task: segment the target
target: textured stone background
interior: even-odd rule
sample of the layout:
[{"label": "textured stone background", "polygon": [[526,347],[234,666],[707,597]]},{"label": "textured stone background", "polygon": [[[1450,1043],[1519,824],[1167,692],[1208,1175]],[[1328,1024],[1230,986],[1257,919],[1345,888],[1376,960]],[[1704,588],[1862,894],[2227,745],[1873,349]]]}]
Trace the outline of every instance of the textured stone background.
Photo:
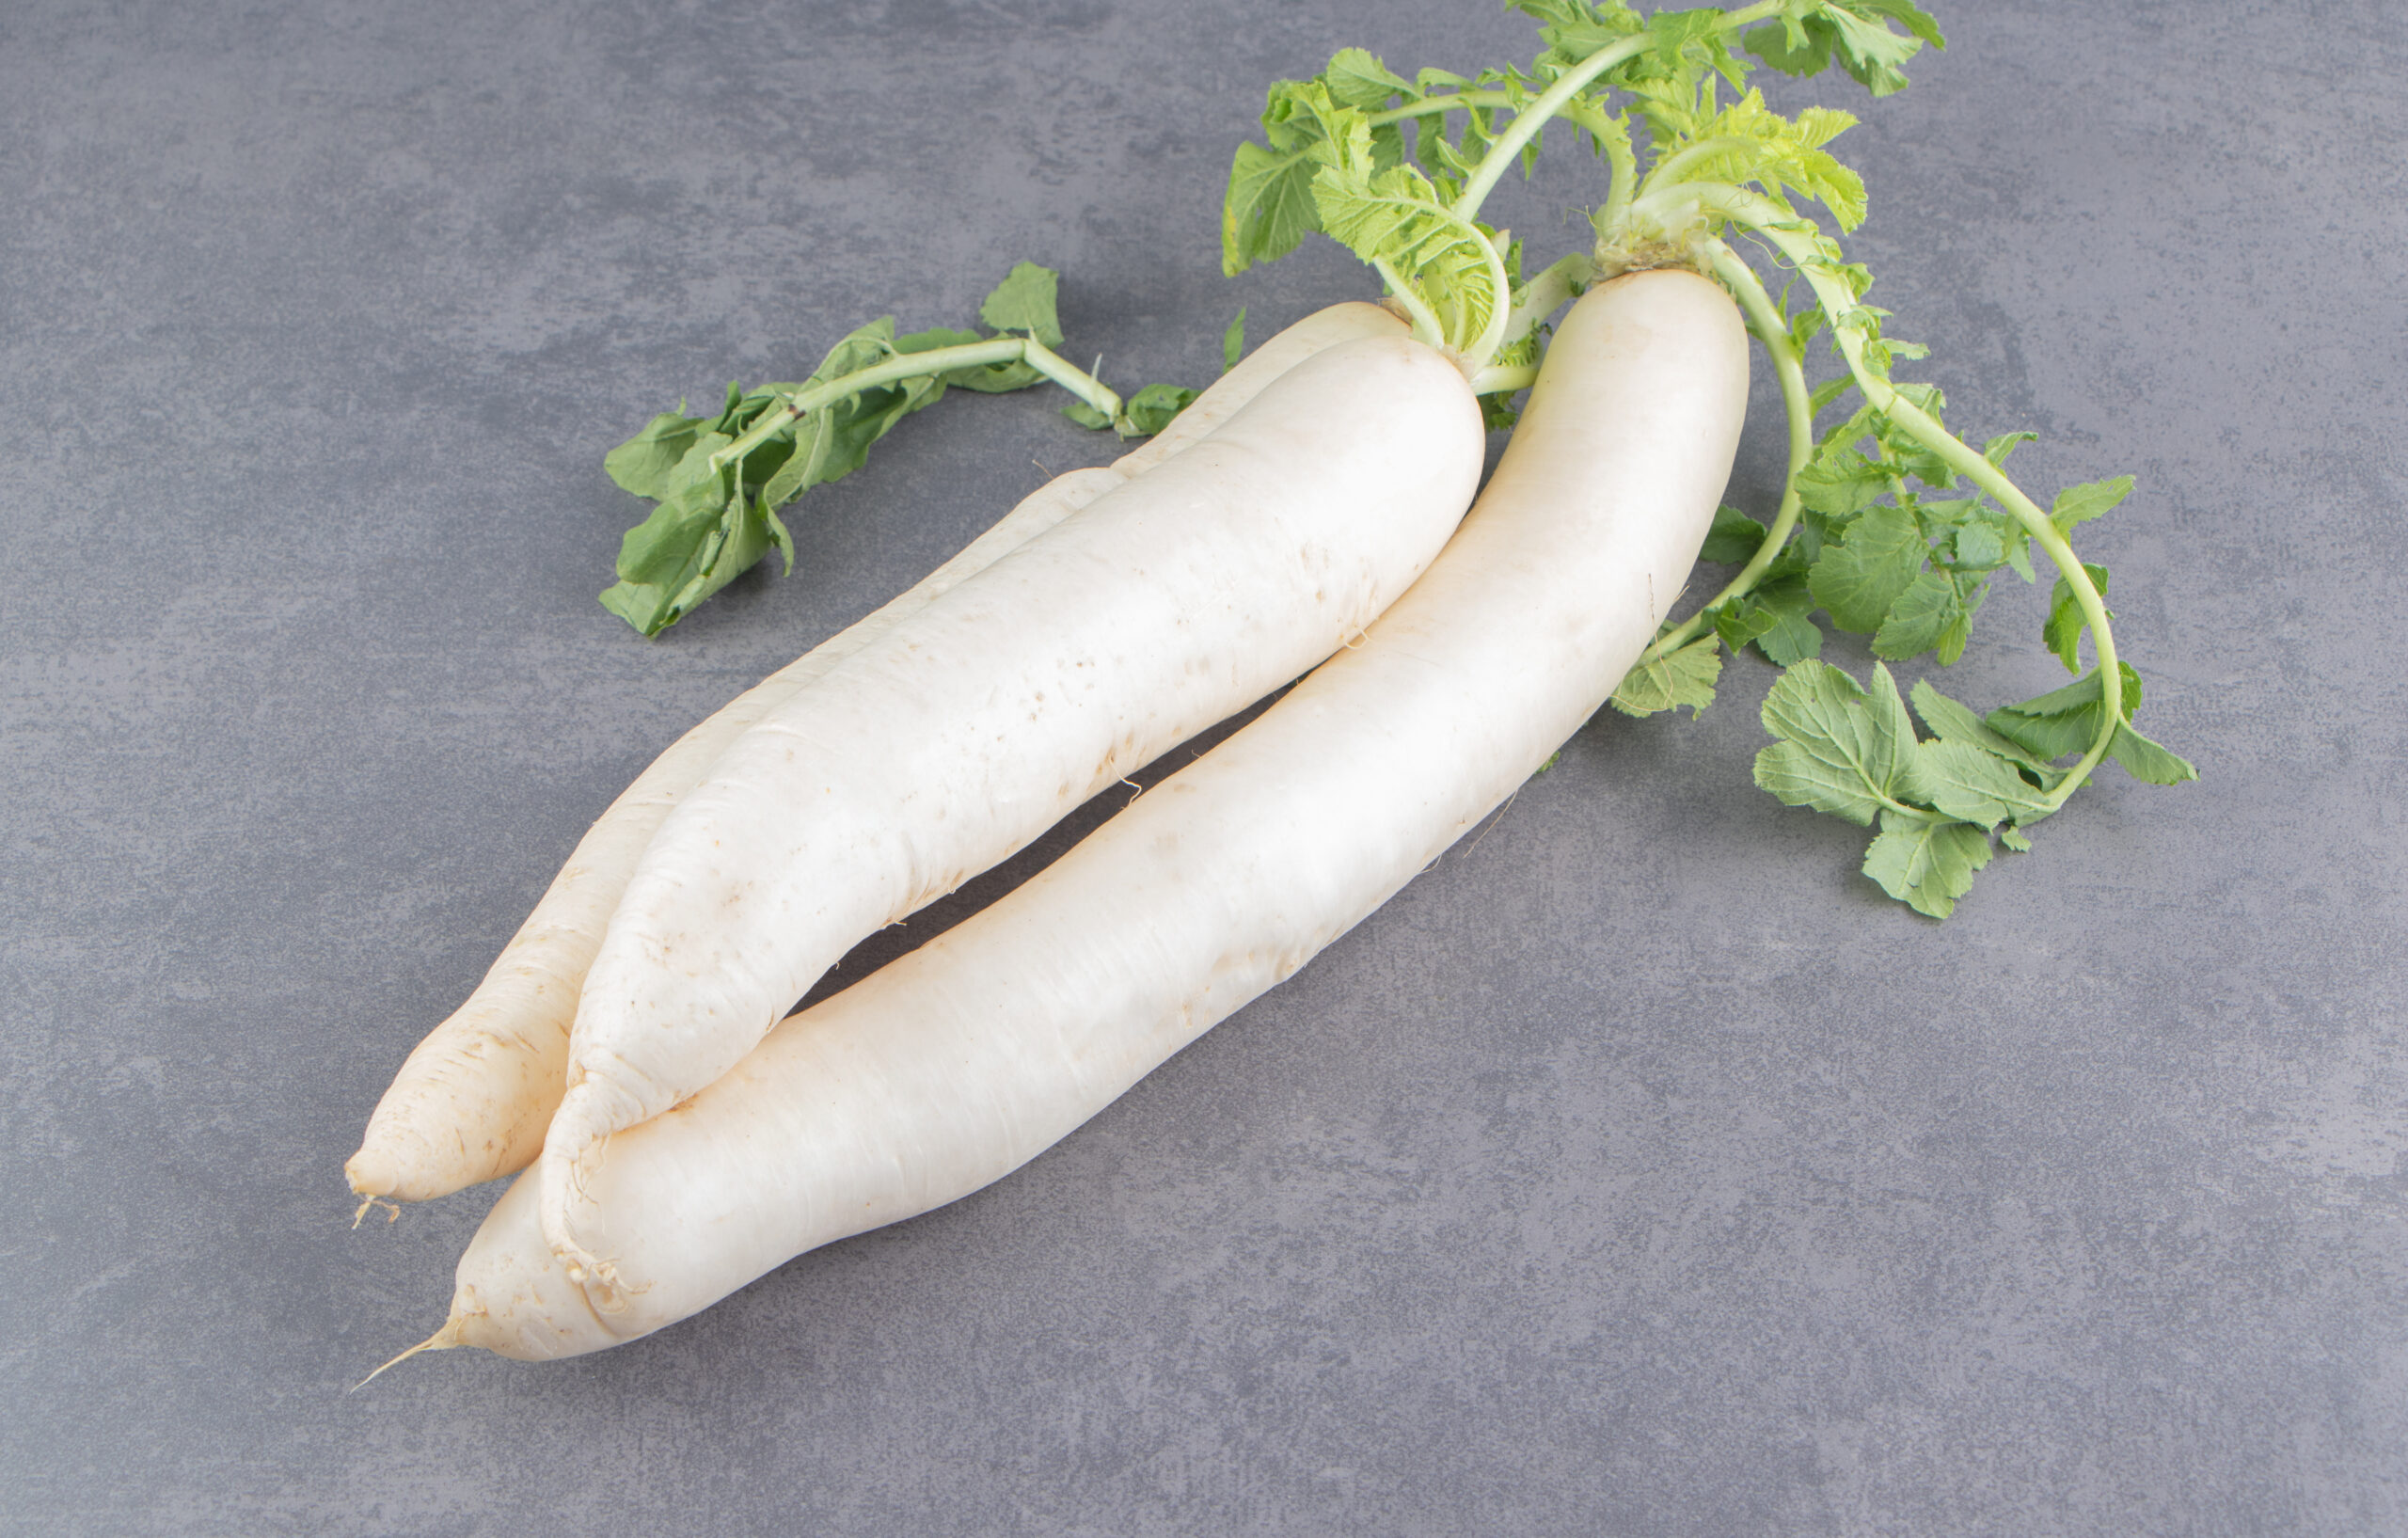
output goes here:
[{"label": "textured stone background", "polygon": [[[1861,835],[1750,788],[1765,668],[1744,665],[1700,721],[1595,721],[1483,838],[1022,1174],[957,1206],[792,1263],[697,1321],[604,1356],[541,1368],[453,1354],[342,1390],[438,1317],[481,1192],[351,1232],[339,1165],[404,1047],[464,995],[592,817],[657,749],[742,686],[902,587],[1044,475],[1111,452],[1033,396],[945,404],[812,506],[793,579],[751,579],[656,645],[593,604],[633,506],[599,471],[601,451],[676,397],[798,371],[861,318],[954,325],[1019,257],[1062,268],[1069,333],[1119,381],[1204,377],[1237,303],[1266,330],[1366,283],[1326,246],[1231,285],[1216,273],[1218,180],[1268,81],[1358,40],[1405,67],[1525,55],[1528,28],[1483,4],[1078,0],[380,5],[357,0],[11,0],[0,24],[0,1528],[11,1533],[787,1533],[2245,1534],[2408,1529],[2408,1059],[2400,1048],[2403,781],[2397,533],[2408,487],[2398,253],[2408,246],[2408,18],[2393,4],[1945,4],[1954,47],[1884,103],[1835,81],[1877,212],[1855,246],[1968,433],[2041,430],[2016,464],[2040,488],[2130,469],[2142,491],[2091,534],[2162,738],[2200,762],[2202,784],[2154,791],[2110,773],[1940,928],[1885,903],[1854,871]],[[2002,592],[1951,689],[1986,705],[2050,687],[2037,592]],[[1567,155],[1501,208],[1539,246],[1567,244],[1599,184]],[[1761,411],[1733,496],[1770,504],[1779,432]]]}]

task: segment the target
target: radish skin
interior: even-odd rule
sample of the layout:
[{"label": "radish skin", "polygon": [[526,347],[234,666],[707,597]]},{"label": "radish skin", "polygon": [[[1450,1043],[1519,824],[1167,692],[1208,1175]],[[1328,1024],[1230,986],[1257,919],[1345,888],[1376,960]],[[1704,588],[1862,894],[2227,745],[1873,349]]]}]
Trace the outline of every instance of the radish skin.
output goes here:
[{"label": "radish skin", "polygon": [[1670,270],[1633,274],[1596,288],[1565,317],[1502,465],[1446,552],[1355,647],[1339,653],[1253,723],[1158,787],[1022,888],[844,993],[785,1022],[729,1075],[667,1115],[618,1135],[587,1169],[580,1231],[612,1260],[616,1284],[575,1280],[544,1234],[534,1174],[506,1192],[461,1260],[450,1319],[423,1349],[472,1344],[528,1360],[577,1355],[631,1340],[693,1313],[802,1251],[943,1204],[1004,1176],[1072,1130],[1205,1029],[1289,975],[1399,889],[1508,796],[1615,690],[1685,579],[1728,477],[1747,398],[1747,338],[1724,293],[1695,274]]},{"label": "radish skin", "polygon": [[470,997],[415,1048],[370,1118],[361,1148],[344,1166],[354,1193],[406,1201],[424,1200],[513,1172],[533,1161],[562,1094],[576,1001],[608,921],[644,848],[669,813],[734,740],[780,703],[943,591],[1124,481],[1117,469],[1099,468],[1071,471],[1045,484],[920,583],[741,694],[666,749],[598,818]]},{"label": "radish skin", "polygon": [[1349,302],[1313,313],[1271,338],[1209,388],[1161,433],[1109,467],[1073,470],[1041,487],[917,585],[748,690],[673,743],[602,814],[470,997],[414,1049],[371,1117],[360,1149],[344,1165],[354,1193],[400,1202],[429,1199],[515,1172],[534,1161],[562,1094],[577,1001],[609,920],[646,847],[669,814],[732,743],[777,705],[948,589],[1109,490],[1198,440],[1279,375],[1312,354],[1352,340],[1404,334],[1405,324],[1375,305]]},{"label": "radish skin", "polygon": [[1313,355],[1347,341],[1374,337],[1402,337],[1410,331],[1407,323],[1379,305],[1351,300],[1317,311],[1270,338],[1203,391],[1159,434],[1113,464],[1113,468],[1131,478],[1196,443],[1226,421],[1276,378]]},{"label": "radish skin", "polygon": [[1334,346],[1293,367],[1212,433],[966,580],[792,697],[739,739],[666,820],[632,878],[587,977],[572,1036],[568,1086],[537,1165],[546,1237],[573,1268],[594,1263],[576,1229],[590,1209],[579,1191],[606,1137],[667,1110],[727,1072],[850,945],[1006,857],[1105,785],[1303,672],[1355,638],[1424,570],[1454,527],[1476,487],[1485,440],[1478,406],[1460,370],[1434,350],[1400,337]]}]

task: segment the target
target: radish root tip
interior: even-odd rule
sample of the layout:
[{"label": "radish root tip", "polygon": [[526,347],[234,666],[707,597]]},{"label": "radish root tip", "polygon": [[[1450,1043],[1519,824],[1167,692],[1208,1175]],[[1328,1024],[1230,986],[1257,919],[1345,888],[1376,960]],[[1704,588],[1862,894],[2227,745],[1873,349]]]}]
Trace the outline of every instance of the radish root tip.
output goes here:
[{"label": "radish root tip", "polygon": [[442,1327],[425,1340],[410,1347],[376,1369],[345,1392],[355,1393],[377,1377],[400,1363],[423,1352],[452,1349],[464,1343],[461,1319],[455,1317],[447,1320]]}]

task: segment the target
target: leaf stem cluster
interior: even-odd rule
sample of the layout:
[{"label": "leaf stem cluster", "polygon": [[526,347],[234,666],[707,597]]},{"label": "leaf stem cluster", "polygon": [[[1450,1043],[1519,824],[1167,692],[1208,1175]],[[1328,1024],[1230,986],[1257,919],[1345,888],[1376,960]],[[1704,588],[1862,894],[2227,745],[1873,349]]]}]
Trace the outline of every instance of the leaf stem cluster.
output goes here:
[{"label": "leaf stem cluster", "polygon": [[838,341],[808,381],[746,389],[731,384],[725,406],[713,418],[664,412],[606,458],[606,469],[622,487],[655,503],[649,516],[623,538],[615,584],[600,595],[603,604],[646,636],[657,636],[775,548],[791,572],[795,545],[777,510],[861,466],[870,448],[905,416],[934,404],[951,388],[999,393],[1051,381],[1076,398],[1065,413],[1089,428],[1112,427],[1125,436],[1158,432],[1197,392],[1164,385],[1150,385],[1127,400],[1054,351],[1064,340],[1056,315],[1056,274],[1023,262],[982,303],[979,319],[993,334],[941,328],[897,337],[892,316],[873,321]]},{"label": "leaf stem cluster", "polygon": [[1093,375],[1076,367],[1033,338],[1014,336],[897,356],[883,363],[782,393],[783,405],[766,415],[740,438],[712,453],[711,469],[743,459],[752,451],[791,431],[794,422],[875,388],[925,377],[940,377],[957,371],[1018,363],[1063,388],[1097,413],[1119,425],[1126,422],[1120,397]]},{"label": "leaf stem cluster", "polygon": [[[1547,319],[1588,283],[1638,268],[1680,264],[1717,278],[1772,362],[1787,415],[1789,464],[1771,525],[1723,509],[1704,553],[1740,568],[1701,610],[1661,629],[1611,703],[1633,715],[1711,702],[1724,648],[1752,647],[1787,670],[1764,712],[1777,744],[1759,756],[1757,781],[1781,799],[1880,827],[1865,872],[1920,912],[1944,917],[1998,842],[2027,849],[2022,829],[2052,814],[2110,756],[2140,779],[2169,785],[2195,773],[2130,725],[2141,688],[2112,636],[2105,568],[2080,561],[2067,535],[2130,492],[2126,476],[2065,489],[2045,512],[2002,468],[2028,433],[2004,434],[1977,451],[1946,427],[1937,388],[1893,380],[1892,366],[1925,350],[1883,336],[1884,311],[1863,302],[1872,279],[1805,209],[1818,203],[1845,233],[1865,216],[1863,183],[1825,148],[1856,119],[1823,106],[1782,117],[1744,83],[1757,63],[1800,77],[1838,65],[1877,98],[1905,87],[1904,63],[1945,40],[1912,0],[1767,0],[1731,10],[1634,11],[1624,0],[1507,0],[1540,22],[1545,50],[1528,65],[1402,76],[1362,49],[1342,50],[1319,77],[1271,87],[1260,143],[1239,148],[1223,213],[1226,270],[1281,257],[1315,230],[1330,232],[1373,267],[1423,338],[1454,351],[1498,426],[1513,421],[1512,394],[1535,381]],[[1819,612],[1839,628],[1871,635],[1877,658],[1956,660],[1995,571],[2032,579],[2036,546],[2057,577],[2043,642],[2078,678],[2065,689],[1980,716],[1918,683],[1915,712],[1937,737],[1922,739],[1884,666],[1870,690],[1820,661]],[[1480,221],[1482,204],[1514,165],[1529,170],[1550,124],[1565,125],[1608,165],[1592,249],[1561,257],[1524,281],[1521,246]],[[1807,304],[1794,314],[1731,242],[1747,234],[1806,288]],[[1825,332],[1846,373],[1817,388],[1807,381],[1808,344]],[[1852,390],[1861,403],[1837,425],[1818,433],[1816,420]],[[2083,634],[2096,665],[2079,667]]]}]

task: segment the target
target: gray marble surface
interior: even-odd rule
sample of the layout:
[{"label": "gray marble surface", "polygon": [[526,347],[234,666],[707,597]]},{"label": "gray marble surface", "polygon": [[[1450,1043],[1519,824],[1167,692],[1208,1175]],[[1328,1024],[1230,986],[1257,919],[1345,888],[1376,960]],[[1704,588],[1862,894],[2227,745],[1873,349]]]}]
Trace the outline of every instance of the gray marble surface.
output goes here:
[{"label": "gray marble surface", "polygon": [[[352,1231],[339,1166],[405,1047],[465,994],[592,817],[657,750],[738,689],[900,589],[1044,475],[1111,453],[1033,396],[946,402],[800,517],[798,575],[750,579],[654,645],[593,603],[634,505],[601,475],[600,452],[658,408],[801,368],[860,319],[957,325],[1015,259],[1059,266],[1071,341],[1122,382],[1206,376],[1238,303],[1265,329],[1367,285],[1329,246],[1231,284],[1217,273],[1218,183],[1267,82],[1357,41],[1407,67],[1526,55],[1527,25],[1484,5],[985,0],[366,5],[358,0],[9,0],[0,25],[0,1531],[32,1534],[485,1533],[2322,1534],[2408,1530],[2408,1057],[2400,1047],[2404,688],[2388,540],[2408,499],[2400,250],[2408,247],[2408,21],[2395,4],[1945,4],[1954,46],[1881,103],[1840,81],[1797,92],[1851,107],[1876,212],[1854,246],[1969,434],[2040,430],[2017,465],[2038,488],[2130,470],[2142,489],[2091,534],[2159,735],[2205,772],[2170,792],[2108,775],[1940,927],[1886,903],[1855,872],[1861,836],[1750,787],[1766,668],[1743,663],[1703,720],[1593,722],[1479,841],[1026,1170],[962,1203],[791,1263],[699,1319],[601,1357],[534,1367],[455,1352],[343,1390],[437,1319],[486,1191]],[[1988,705],[2052,686],[2037,593],[1996,596],[1952,690]],[[1499,207],[1536,245],[1568,245],[1600,182],[1567,154]],[[1763,390],[1733,497],[1761,513],[1777,488],[1778,424]]]}]

